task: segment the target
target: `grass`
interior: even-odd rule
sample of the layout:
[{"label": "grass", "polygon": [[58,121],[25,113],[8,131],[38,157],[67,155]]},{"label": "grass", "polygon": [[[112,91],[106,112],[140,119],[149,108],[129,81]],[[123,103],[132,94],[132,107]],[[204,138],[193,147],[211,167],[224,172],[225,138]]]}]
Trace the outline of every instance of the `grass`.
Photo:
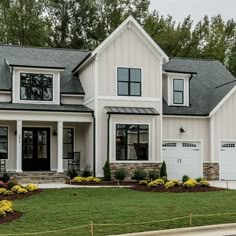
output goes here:
[{"label": "grass", "polygon": [[[178,217],[187,216],[191,213],[196,214],[235,213],[235,215],[208,217],[193,217],[193,226],[201,225],[236,222],[236,191],[229,191],[197,193],[165,193],[137,192],[129,189],[107,188],[98,188],[94,189],[88,188],[82,188],[78,189],[69,189],[45,190],[38,195],[20,200],[14,201],[15,209],[24,213],[23,217],[12,223],[0,225],[0,235],[4,234],[24,233],[46,231],[74,227],[89,224],[92,220],[94,224],[120,224],[122,225],[104,226],[94,226],[94,236],[124,233],[155,230],[171,228],[186,227],[190,224],[188,218],[168,222],[140,224],[142,222],[156,221],[166,219]],[[84,228],[74,229],[67,231],[43,234],[40,235],[52,236],[57,235],[63,236],[68,235],[91,235],[89,226]],[[125,225],[125,223],[139,223],[135,225]]]}]

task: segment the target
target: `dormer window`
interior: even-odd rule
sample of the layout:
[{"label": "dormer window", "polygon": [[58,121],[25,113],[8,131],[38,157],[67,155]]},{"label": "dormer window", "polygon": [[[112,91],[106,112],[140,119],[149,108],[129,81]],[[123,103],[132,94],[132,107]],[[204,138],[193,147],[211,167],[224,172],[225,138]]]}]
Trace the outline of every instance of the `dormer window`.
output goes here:
[{"label": "dormer window", "polygon": [[141,96],[141,69],[133,68],[118,68],[117,74],[118,84],[118,95],[121,96]]},{"label": "dormer window", "polygon": [[184,80],[182,79],[175,79],[174,77],[173,82],[173,104],[181,105],[184,104]]},{"label": "dormer window", "polygon": [[52,101],[53,99],[53,75],[51,74],[45,74],[25,73],[20,73],[20,99],[23,100],[27,100],[48,101]]}]

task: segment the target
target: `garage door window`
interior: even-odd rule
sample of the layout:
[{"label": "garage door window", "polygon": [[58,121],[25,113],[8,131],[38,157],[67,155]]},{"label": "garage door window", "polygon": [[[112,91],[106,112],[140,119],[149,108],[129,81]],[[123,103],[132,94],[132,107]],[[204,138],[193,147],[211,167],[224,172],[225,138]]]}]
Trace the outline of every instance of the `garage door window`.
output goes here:
[{"label": "garage door window", "polygon": [[134,124],[130,125],[122,124],[117,124],[116,127],[116,160],[137,160],[139,161],[144,160],[148,160],[148,156],[149,136],[149,129],[148,125],[138,125]]}]

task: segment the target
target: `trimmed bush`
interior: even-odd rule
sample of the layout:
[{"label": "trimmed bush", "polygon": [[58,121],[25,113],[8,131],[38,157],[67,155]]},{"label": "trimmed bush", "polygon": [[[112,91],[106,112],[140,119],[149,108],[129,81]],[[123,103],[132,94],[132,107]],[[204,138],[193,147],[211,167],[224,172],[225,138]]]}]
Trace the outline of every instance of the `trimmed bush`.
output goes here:
[{"label": "trimmed bush", "polygon": [[111,175],[110,164],[108,160],[107,160],[103,168],[104,174],[104,180],[106,181],[110,181],[111,179]]},{"label": "trimmed bush", "polygon": [[151,181],[148,185],[148,187],[155,187],[160,185],[164,185],[164,181],[161,179],[157,179],[153,181]]},{"label": "trimmed bush", "polygon": [[209,187],[210,185],[208,181],[206,180],[201,180],[198,184],[198,186],[205,187]]},{"label": "trimmed bush", "polygon": [[198,183],[203,180],[205,180],[201,177],[198,177],[196,180]]},{"label": "trimmed bush", "polygon": [[160,176],[159,172],[157,171],[149,171],[148,174],[150,180],[154,180],[159,178]]},{"label": "trimmed bush", "polygon": [[72,181],[74,183],[90,182],[95,182],[97,183],[103,181],[99,178],[91,176],[87,177],[86,177],[77,176],[73,178]]},{"label": "trimmed bush", "polygon": [[127,171],[123,168],[120,168],[116,170],[115,173],[115,178],[118,180],[124,180],[127,175]]},{"label": "trimmed bush", "polygon": [[198,183],[195,179],[190,179],[186,181],[183,185],[184,187],[189,188],[195,187],[199,184]]},{"label": "trimmed bush", "polygon": [[140,168],[139,168],[135,169],[135,170],[133,174],[133,179],[136,180],[143,180],[147,177],[147,173],[144,169]]},{"label": "trimmed bush", "polygon": [[88,177],[92,175],[92,172],[90,170],[90,166],[87,165],[85,169],[82,174],[82,177]]},{"label": "trimmed bush", "polygon": [[147,186],[149,182],[146,180],[141,180],[139,183],[139,185],[146,185]]},{"label": "trimmed bush", "polygon": [[191,178],[187,175],[184,175],[182,178],[182,183],[184,183],[190,179]]},{"label": "trimmed bush", "polygon": [[25,188],[30,192],[38,190],[38,186],[35,184],[28,184]]},{"label": "trimmed bush", "polygon": [[160,177],[167,177],[167,170],[165,161],[163,161],[160,171]]},{"label": "trimmed bush", "polygon": [[12,213],[13,211],[13,205],[11,201],[6,200],[2,200],[1,202],[0,200],[0,217],[2,217],[6,216],[7,213]]}]

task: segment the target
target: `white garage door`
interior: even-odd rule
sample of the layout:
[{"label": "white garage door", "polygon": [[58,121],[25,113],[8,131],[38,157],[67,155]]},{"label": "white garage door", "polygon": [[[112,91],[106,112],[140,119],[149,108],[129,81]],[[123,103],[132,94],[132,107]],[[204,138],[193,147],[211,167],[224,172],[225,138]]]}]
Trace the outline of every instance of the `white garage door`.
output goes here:
[{"label": "white garage door", "polygon": [[236,180],[236,142],[223,142],[221,143],[220,154],[220,179],[225,180]]},{"label": "white garage door", "polygon": [[165,161],[167,166],[167,174],[169,179],[173,179],[173,178],[181,180],[183,176],[183,175],[187,175],[192,178],[197,178],[201,176],[202,176],[201,152],[200,147],[200,142],[163,142],[162,148],[163,152],[163,161]]}]

